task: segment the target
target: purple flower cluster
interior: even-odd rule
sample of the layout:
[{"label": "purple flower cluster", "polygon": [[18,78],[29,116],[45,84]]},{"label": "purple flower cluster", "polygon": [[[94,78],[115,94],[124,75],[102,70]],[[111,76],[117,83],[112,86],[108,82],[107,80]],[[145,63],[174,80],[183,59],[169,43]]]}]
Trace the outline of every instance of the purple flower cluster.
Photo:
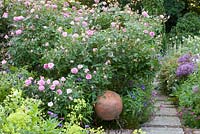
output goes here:
[{"label": "purple flower cluster", "polygon": [[189,74],[193,73],[195,69],[195,65],[191,62],[187,62],[189,63],[185,63],[180,65],[179,66],[176,71],[176,76],[180,77],[184,76],[188,76]]},{"label": "purple flower cluster", "polygon": [[191,56],[190,54],[185,54],[178,59],[178,63],[185,63],[190,62],[192,57]]},{"label": "purple flower cluster", "polygon": [[178,60],[179,65],[176,71],[176,76],[180,77],[185,76],[187,76],[191,74],[195,71],[195,67],[196,67],[192,60],[193,58],[191,54],[185,54],[181,56]]}]

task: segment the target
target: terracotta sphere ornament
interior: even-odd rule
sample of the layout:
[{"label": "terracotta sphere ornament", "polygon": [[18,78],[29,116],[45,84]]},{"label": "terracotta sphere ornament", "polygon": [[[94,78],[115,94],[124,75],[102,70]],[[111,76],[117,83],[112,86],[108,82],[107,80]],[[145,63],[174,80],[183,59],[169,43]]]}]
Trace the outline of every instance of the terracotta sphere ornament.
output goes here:
[{"label": "terracotta sphere ornament", "polygon": [[98,97],[97,100],[96,104],[95,105],[95,111],[98,117],[102,119],[103,120],[108,120],[106,121],[111,120],[118,119],[121,112],[122,112],[123,106],[121,97],[115,92],[107,90],[108,91],[105,91],[103,95]]}]

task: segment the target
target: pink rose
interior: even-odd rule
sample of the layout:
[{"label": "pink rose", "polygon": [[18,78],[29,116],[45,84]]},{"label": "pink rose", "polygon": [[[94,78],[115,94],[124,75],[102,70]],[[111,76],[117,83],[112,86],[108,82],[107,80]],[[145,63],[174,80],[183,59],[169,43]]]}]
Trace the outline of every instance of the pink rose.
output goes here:
[{"label": "pink rose", "polygon": [[15,21],[20,21],[24,19],[24,17],[22,16],[17,16],[12,19]]},{"label": "pink rose", "polygon": [[54,63],[48,63],[48,67],[49,69],[53,69],[54,65]]},{"label": "pink rose", "polygon": [[5,35],[4,38],[7,39],[10,37],[7,35]]},{"label": "pink rose", "polygon": [[8,18],[8,13],[6,12],[4,12],[2,16],[2,18]]},{"label": "pink rose", "polygon": [[27,86],[31,85],[32,81],[30,79],[26,79],[28,80],[25,80],[25,86]]},{"label": "pink rose", "polygon": [[67,32],[62,32],[62,36],[65,37],[67,37]]},{"label": "pink rose", "polygon": [[44,91],[45,89],[45,87],[41,85],[41,86],[38,87],[39,91]]},{"label": "pink rose", "polygon": [[48,69],[48,64],[44,64],[43,67],[44,69]]},{"label": "pink rose", "polygon": [[151,31],[150,33],[149,31],[149,35],[152,37],[156,36],[155,35],[155,33]]},{"label": "pink rose", "polygon": [[88,80],[92,79],[92,75],[90,74],[86,74],[86,79]]},{"label": "pink rose", "polygon": [[62,94],[62,90],[60,89],[59,89],[55,92],[57,92],[57,94],[61,95]]},{"label": "pink rose", "polygon": [[150,31],[147,30],[142,31],[146,34]]},{"label": "pink rose", "polygon": [[85,20],[84,22],[83,20],[82,25],[84,27],[88,26],[88,24]]},{"label": "pink rose", "polygon": [[86,33],[89,37],[90,36],[94,35],[94,32],[96,31],[92,30],[87,30]]},{"label": "pink rose", "polygon": [[50,88],[52,90],[54,90],[56,86],[55,85],[51,85]]},{"label": "pink rose", "polygon": [[18,35],[22,34],[22,30],[20,29],[19,29],[15,31],[16,35]]},{"label": "pink rose", "polygon": [[100,0],[94,0],[95,3],[98,4]]},{"label": "pink rose", "polygon": [[44,86],[45,85],[45,81],[42,79],[41,79],[36,83],[40,86]]},{"label": "pink rose", "polygon": [[56,86],[60,84],[58,80],[54,80],[53,82],[53,86],[54,85]]},{"label": "pink rose", "polygon": [[2,62],[2,66],[3,65],[7,63],[7,61],[6,60],[2,60],[1,64]]},{"label": "pink rose", "polygon": [[72,68],[71,71],[71,73],[76,74],[78,73],[78,69],[76,68]]},{"label": "pink rose", "polygon": [[143,11],[142,14],[144,17],[148,17],[149,16],[147,12],[145,11]]},{"label": "pink rose", "polygon": [[65,77],[61,77],[61,81],[63,82],[66,81]]}]

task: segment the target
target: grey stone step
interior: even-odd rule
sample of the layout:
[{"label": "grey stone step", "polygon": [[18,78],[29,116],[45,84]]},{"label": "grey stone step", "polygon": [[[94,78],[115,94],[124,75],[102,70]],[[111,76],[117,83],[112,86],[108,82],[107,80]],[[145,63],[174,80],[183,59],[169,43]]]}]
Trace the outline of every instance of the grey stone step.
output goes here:
[{"label": "grey stone step", "polygon": [[172,102],[170,101],[157,101],[154,103],[154,107],[155,105],[156,107],[161,105],[165,105],[168,106],[166,105],[174,106]]},{"label": "grey stone step", "polygon": [[174,108],[167,108],[161,107],[161,109],[160,107],[158,111],[156,111],[155,115],[160,116],[177,116],[177,110]]},{"label": "grey stone step", "polygon": [[158,101],[163,101],[168,100],[168,97],[167,97],[163,95],[158,95],[158,97],[157,95],[155,99]]},{"label": "grey stone step", "polygon": [[145,134],[184,134],[184,132],[182,128],[176,128],[162,127],[142,127],[141,129],[147,133]]},{"label": "grey stone step", "polygon": [[164,126],[173,127],[177,127],[181,126],[180,119],[178,117],[164,116],[155,116],[152,120],[142,125],[145,126],[150,126],[148,127],[155,126]]},{"label": "grey stone step", "polygon": [[107,134],[132,134],[133,130],[127,129],[123,129],[121,130],[108,130],[104,133]]}]

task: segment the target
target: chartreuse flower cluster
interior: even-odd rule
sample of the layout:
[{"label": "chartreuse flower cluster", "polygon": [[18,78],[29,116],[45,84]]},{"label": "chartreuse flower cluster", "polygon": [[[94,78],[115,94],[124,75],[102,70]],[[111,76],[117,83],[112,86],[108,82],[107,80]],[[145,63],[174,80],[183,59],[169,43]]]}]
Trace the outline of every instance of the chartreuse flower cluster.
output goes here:
[{"label": "chartreuse flower cluster", "polygon": [[145,134],[147,133],[141,130],[143,129],[135,129],[132,134]]}]

